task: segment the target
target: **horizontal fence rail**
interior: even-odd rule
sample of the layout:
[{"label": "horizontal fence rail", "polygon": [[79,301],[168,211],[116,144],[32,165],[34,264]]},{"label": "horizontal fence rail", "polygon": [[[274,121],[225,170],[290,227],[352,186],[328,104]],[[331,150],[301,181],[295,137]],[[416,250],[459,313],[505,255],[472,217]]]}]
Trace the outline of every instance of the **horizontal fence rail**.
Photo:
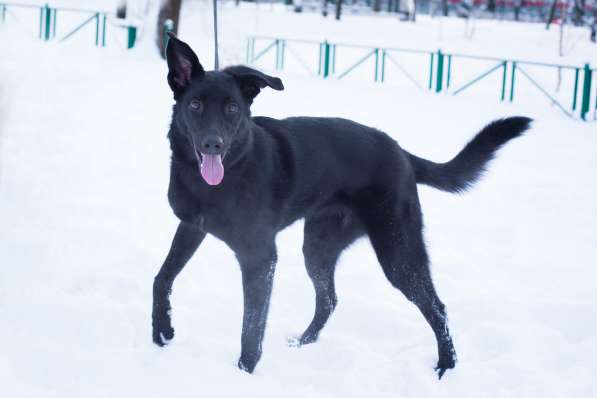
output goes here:
[{"label": "horizontal fence rail", "polygon": [[[56,40],[61,43],[68,40],[89,25],[93,25],[95,29],[94,42],[95,46],[100,47],[106,47],[107,28],[108,22],[116,14],[109,12],[63,7],[53,7],[47,4],[43,5],[25,4],[18,3],[0,2],[0,24],[7,23],[11,18],[20,23],[25,23],[17,17],[13,11],[17,9],[39,9],[38,32],[39,39],[46,41]],[[78,25],[59,37],[57,37],[57,25],[59,20],[58,15],[63,16],[67,14],[82,16]],[[137,27],[129,24],[111,23],[113,25],[126,31],[127,39],[127,48],[129,49],[135,46],[137,34]]]},{"label": "horizontal fence rail", "polygon": [[[532,87],[566,115],[584,120],[597,120],[597,81],[595,85],[593,76],[597,71],[588,64],[581,66],[557,64],[454,53],[446,53],[440,50],[430,51],[416,49],[366,46],[338,43],[288,39],[263,36],[252,36],[247,39],[246,54],[247,65],[273,61],[273,67],[277,70],[284,70],[286,52],[294,59],[300,67],[311,75],[326,78],[344,79],[357,71],[370,77],[374,82],[385,83],[390,71],[394,71],[418,88],[451,95],[458,95],[483,82],[497,81],[495,89],[500,101],[513,102],[522,80]],[[538,75],[548,73],[556,72],[558,79],[558,92],[562,74],[570,74],[572,82],[569,103],[565,103],[541,82]],[[464,61],[489,63],[486,67],[482,68],[472,77],[454,86],[455,75],[463,75],[457,65]],[[413,73],[403,63],[404,56],[415,57],[419,65]],[[340,65],[339,60],[349,52],[354,59]],[[303,49],[305,53],[298,51],[299,47]],[[427,63],[428,67],[419,67]],[[308,57],[303,53],[313,54]]]}]

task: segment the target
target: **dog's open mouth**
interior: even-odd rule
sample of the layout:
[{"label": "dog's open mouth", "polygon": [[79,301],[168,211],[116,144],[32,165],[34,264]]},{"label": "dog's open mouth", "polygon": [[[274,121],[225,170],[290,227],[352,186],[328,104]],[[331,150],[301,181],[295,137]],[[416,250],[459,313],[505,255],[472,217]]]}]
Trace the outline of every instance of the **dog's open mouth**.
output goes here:
[{"label": "dog's open mouth", "polygon": [[224,169],[222,161],[222,155],[218,154],[207,154],[201,153],[198,160],[200,160],[200,171],[201,175],[206,182],[210,185],[214,186],[220,184],[224,177]]}]

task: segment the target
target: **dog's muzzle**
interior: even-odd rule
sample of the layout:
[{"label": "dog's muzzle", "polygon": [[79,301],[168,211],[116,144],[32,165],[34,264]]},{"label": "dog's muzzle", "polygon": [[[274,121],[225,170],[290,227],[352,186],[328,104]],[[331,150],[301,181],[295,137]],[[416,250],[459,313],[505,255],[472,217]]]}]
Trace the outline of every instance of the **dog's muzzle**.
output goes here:
[{"label": "dog's muzzle", "polygon": [[223,139],[217,135],[211,134],[201,140],[200,148],[196,148],[194,140],[193,141],[195,155],[200,166],[199,169],[201,175],[207,184],[212,186],[219,185],[222,181],[224,177],[224,169],[222,161],[224,153],[225,152]]}]

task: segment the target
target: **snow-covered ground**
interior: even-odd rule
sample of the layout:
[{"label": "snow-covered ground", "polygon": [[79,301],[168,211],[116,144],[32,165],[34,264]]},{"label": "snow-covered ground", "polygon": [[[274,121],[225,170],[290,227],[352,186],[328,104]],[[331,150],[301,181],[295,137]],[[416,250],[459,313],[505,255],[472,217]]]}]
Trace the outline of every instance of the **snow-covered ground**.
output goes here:
[{"label": "snow-covered ground", "polygon": [[[164,349],[151,344],[151,282],[166,253],[177,223],[166,201],[169,158],[166,136],[172,100],[165,78],[166,70],[148,38],[129,53],[115,46],[100,50],[87,43],[43,44],[0,26],[0,321],[0,383],[4,397],[194,397],[198,396],[377,397],[589,397],[597,388],[593,361],[597,355],[596,182],[597,126],[574,121],[537,99],[502,105],[484,96],[445,97],[409,88],[355,81],[326,81],[284,73],[285,92],[264,91],[254,105],[254,114],[271,116],[314,115],[347,117],[385,130],[411,152],[437,161],[449,159],[486,122],[505,115],[524,114],[536,118],[532,132],[505,147],[482,182],[470,193],[456,197],[421,186],[420,192],[436,286],[447,307],[460,363],[439,382],[432,369],[436,360],[435,338],[418,311],[387,283],[366,239],[359,241],[342,256],[337,273],[339,306],[317,344],[299,349],[287,347],[286,338],[301,333],[311,319],[315,299],[301,256],[302,222],[292,226],[278,236],[279,260],[262,360],[253,376],[235,368],[239,352],[242,303],[240,274],[233,255],[222,243],[209,237],[177,280],[172,298],[175,340]],[[526,50],[526,58],[551,58],[551,35],[541,39],[534,26],[528,26],[530,40],[526,48],[507,24],[486,22],[486,41],[461,41],[456,21],[445,20],[442,44],[423,34],[422,45],[483,48],[489,40],[507,57]],[[419,28],[389,19],[347,18],[346,25],[317,24],[313,15],[297,16],[261,7],[260,32],[296,26],[303,16],[311,28],[305,34],[330,37],[332,29],[347,31],[368,24],[376,29],[367,40],[372,45],[391,38],[377,35],[385,28],[399,37]],[[240,62],[244,56],[244,34],[256,26],[243,26],[243,14],[254,25],[254,9],[247,7],[236,16],[222,15],[239,26],[227,30],[225,61]],[[208,27],[184,24],[180,35],[195,45],[206,66],[212,65]],[[596,60],[588,48],[573,55],[581,62]]]}]

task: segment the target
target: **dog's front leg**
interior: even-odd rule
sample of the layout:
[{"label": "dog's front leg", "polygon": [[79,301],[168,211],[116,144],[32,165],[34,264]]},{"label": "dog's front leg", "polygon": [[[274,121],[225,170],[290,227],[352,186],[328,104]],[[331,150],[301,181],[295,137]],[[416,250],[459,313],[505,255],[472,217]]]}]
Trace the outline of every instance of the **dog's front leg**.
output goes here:
[{"label": "dog's front leg", "polygon": [[169,252],[166,259],[159,272],[154,279],[153,290],[152,332],[153,342],[161,347],[174,337],[174,330],[171,325],[171,321],[170,312],[171,308],[169,298],[174,280],[178,274],[190,259],[206,236],[206,234],[195,224],[182,221],[179,225],[175,235]]},{"label": "dog's front leg", "polygon": [[241,343],[242,347],[241,354],[238,364],[239,368],[248,372],[252,373],[261,356],[262,350],[262,342],[264,334],[276,263],[277,257],[274,242],[266,246],[252,251],[252,253],[237,254],[241,266],[244,298],[244,310]]}]

